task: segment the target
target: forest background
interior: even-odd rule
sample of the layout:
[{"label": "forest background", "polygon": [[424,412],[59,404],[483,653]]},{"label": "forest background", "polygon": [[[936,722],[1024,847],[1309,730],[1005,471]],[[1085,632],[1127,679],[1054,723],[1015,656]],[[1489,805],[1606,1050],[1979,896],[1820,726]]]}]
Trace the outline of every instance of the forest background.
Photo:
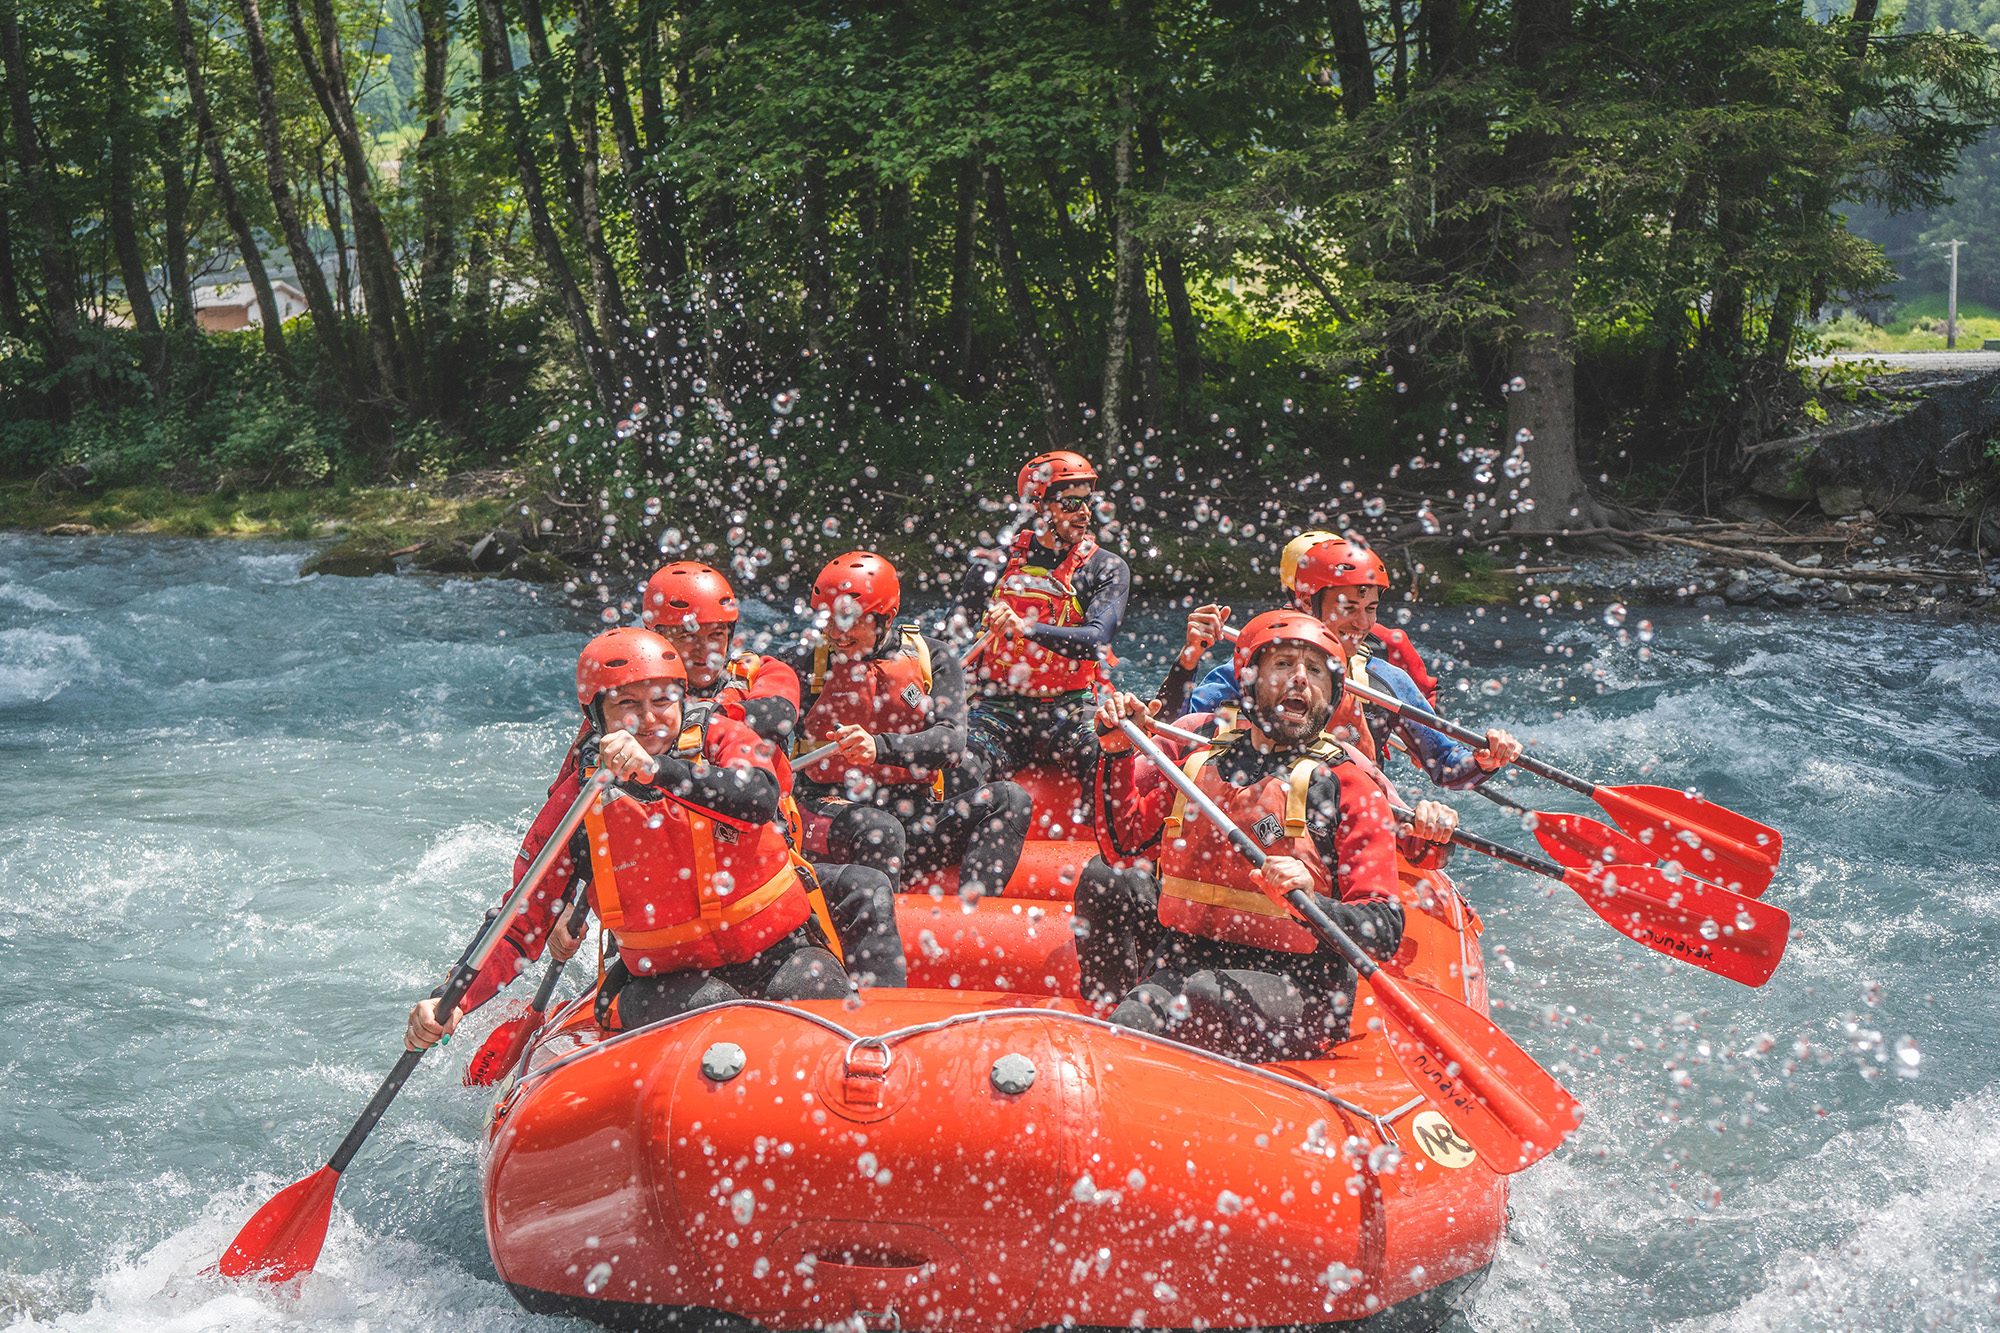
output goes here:
[{"label": "forest background", "polygon": [[[1810,353],[1912,327],[1897,298],[1938,289],[1943,240],[1961,237],[1968,312],[2000,292],[2000,0],[1916,0],[1831,7],[1752,0],[879,0],[0,0],[0,468],[15,496],[113,496],[134,512],[184,494],[265,508],[308,536],[321,498],[497,470],[493,515],[526,514],[521,539],[592,556],[605,580],[664,551],[722,552],[742,575],[794,567],[822,547],[937,536],[945,476],[994,498],[967,522],[995,527],[1021,457],[1054,445],[1090,452],[1140,546],[1165,525],[1228,538],[1328,516],[1367,521],[1400,495],[1404,537],[1550,532],[1599,524],[1607,504],[1703,506],[1742,473],[1747,445],[1820,418],[1853,379],[1809,365]],[[273,310],[277,283],[298,291],[305,313],[233,333],[199,329],[200,293],[240,285]]]}]

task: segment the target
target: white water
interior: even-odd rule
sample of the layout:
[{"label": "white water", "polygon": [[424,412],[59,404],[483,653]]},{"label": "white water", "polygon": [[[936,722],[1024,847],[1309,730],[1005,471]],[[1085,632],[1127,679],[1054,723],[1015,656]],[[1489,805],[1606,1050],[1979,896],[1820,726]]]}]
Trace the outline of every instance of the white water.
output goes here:
[{"label": "white water", "polygon": [[[346,1178],[323,1261],[296,1293],[231,1287],[200,1275],[257,1203],[319,1164],[395,1057],[402,1013],[435,980],[506,875],[515,838],[568,738],[572,654],[592,626],[521,585],[416,579],[298,579],[303,549],[221,543],[0,536],[0,1012],[0,1312],[13,1327],[76,1330],[558,1328],[519,1313],[486,1259],[474,1168],[486,1101],[457,1078],[497,1008],[419,1072]],[[1477,661],[1456,710],[1515,722],[1555,759],[1599,776],[1691,783],[1786,830],[1786,867],[1768,897],[1794,913],[1793,945],[1776,979],[1756,992],[1643,952],[1601,926],[1564,889],[1477,862],[1456,867],[1505,956],[1492,979],[1506,1024],[1583,1098],[1590,1118],[1575,1142],[1516,1181],[1514,1231],[1459,1329],[1858,1329],[2000,1326],[2000,1086],[1989,977],[1999,959],[2000,633],[1903,621],[1665,615],[1649,661],[1595,621],[1416,620],[1418,643]],[[1483,832],[1527,843],[1491,806],[1459,802]],[[1121,677],[1150,687],[1158,669],[1136,649]],[[1554,788],[1516,780],[1514,794],[1572,809]],[[1893,1052],[1906,1036],[1921,1055],[1913,1067]]]}]

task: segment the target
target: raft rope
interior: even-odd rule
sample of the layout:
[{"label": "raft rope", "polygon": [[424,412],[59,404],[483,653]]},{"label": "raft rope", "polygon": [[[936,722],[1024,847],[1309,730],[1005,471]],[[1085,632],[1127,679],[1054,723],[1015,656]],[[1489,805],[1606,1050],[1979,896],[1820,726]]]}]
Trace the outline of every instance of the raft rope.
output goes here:
[{"label": "raft rope", "polygon": [[880,1047],[893,1062],[893,1043],[959,1026],[1000,1018],[1029,1018],[1065,1021],[1102,1029],[1126,1038],[1154,1040],[1182,1048],[1202,1058],[1315,1097],[1373,1126],[1385,1145],[1401,1147],[1392,1123],[1424,1103],[1422,1094],[1379,1114],[1311,1083],[1266,1067],[1205,1050],[1167,1037],[1142,1034],[1103,1019],[1049,1008],[1019,1007],[956,1015],[878,1035],[858,1035],[828,1018],[768,1000],[738,999],[702,1007],[638,1028],[616,1033],[582,1050],[571,1052],[520,1076],[508,1094],[509,1101],[528,1084],[639,1035],[732,1008],[753,1008],[792,1015],[847,1041],[849,1054],[863,1045]]}]

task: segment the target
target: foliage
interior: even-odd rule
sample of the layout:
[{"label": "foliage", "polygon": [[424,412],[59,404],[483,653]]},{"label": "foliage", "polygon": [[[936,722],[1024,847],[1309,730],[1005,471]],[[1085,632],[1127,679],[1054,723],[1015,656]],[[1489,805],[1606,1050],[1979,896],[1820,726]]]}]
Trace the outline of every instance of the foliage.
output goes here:
[{"label": "foliage", "polygon": [[[1511,0],[1503,4],[1173,0],[850,3],[619,0],[0,0],[20,53],[0,63],[0,252],[0,466],[17,473],[86,464],[93,482],[309,483],[446,472],[525,449],[587,516],[610,568],[656,554],[665,527],[646,499],[699,495],[710,514],[681,536],[773,564],[834,488],[919,496],[945,472],[1002,489],[1020,453],[1060,442],[1100,452],[1119,491],[1178,491],[1178,518],[1215,493],[1269,507],[1275,481],[1315,509],[1358,459],[1457,465],[1464,433],[1514,424],[1525,367],[1555,416],[1532,449],[1541,476],[1618,459],[1626,473],[1711,476],[1809,399],[1798,356],[1822,305],[1879,288],[1892,272],[1835,205],[1933,209],[1996,115],[1990,2],[1917,0],[1869,25],[1774,0]],[[246,249],[305,286],[316,313],[271,332],[197,336],[183,283],[241,266]],[[323,12],[343,63],[325,69],[316,39]]]}]

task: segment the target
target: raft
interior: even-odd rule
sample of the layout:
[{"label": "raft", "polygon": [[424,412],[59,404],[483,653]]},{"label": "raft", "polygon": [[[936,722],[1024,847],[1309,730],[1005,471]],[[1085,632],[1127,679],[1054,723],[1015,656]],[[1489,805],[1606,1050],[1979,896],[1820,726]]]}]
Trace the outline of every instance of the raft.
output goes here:
[{"label": "raft", "polygon": [[[1255,1066],[1109,1025],[1078,1000],[1070,907],[1041,877],[1069,884],[1095,846],[1085,838],[1052,838],[1002,894],[971,901],[921,888],[898,903],[913,989],[864,991],[859,1004],[732,1002],[619,1035],[598,1031],[588,995],[552,1015],[498,1095],[481,1161],[486,1228],[496,1270],[525,1308],[629,1329],[928,1329],[943,1333],[1010,1333],[1043,1328],[1434,1328],[1490,1265],[1505,1226],[1507,1186],[1407,1077],[1368,1017],[1374,1002],[1362,984],[1354,1036],[1317,1059]],[[1486,1011],[1478,920],[1441,873],[1403,868],[1406,935],[1394,969]]]}]

